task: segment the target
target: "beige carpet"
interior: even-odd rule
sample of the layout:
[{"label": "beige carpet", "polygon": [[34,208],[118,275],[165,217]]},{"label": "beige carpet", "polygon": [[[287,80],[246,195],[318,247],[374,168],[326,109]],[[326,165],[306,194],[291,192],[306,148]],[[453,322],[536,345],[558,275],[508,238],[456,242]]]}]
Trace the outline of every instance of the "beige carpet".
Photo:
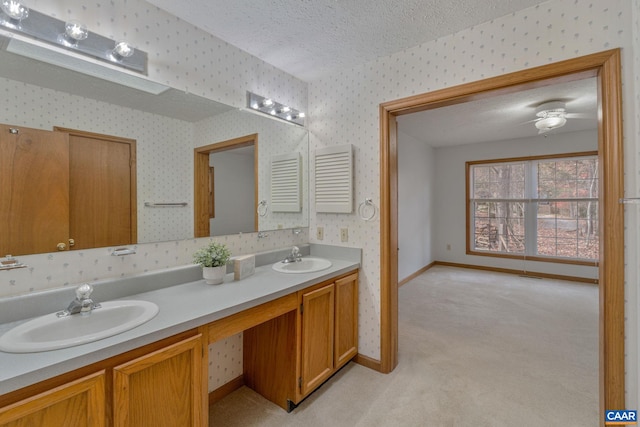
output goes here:
[{"label": "beige carpet", "polygon": [[210,408],[210,426],[435,426],[439,427],[528,426],[542,427],[559,426],[598,426],[598,292],[596,286],[445,267],[435,267],[399,289],[399,366],[390,374],[384,375],[353,363],[349,364],[289,414],[244,386]]}]

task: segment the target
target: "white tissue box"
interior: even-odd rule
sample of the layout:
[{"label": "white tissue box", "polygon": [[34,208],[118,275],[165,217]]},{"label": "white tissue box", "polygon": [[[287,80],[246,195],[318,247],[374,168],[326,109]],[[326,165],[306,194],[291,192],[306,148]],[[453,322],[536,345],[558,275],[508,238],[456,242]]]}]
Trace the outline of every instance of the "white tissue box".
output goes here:
[{"label": "white tissue box", "polygon": [[255,273],[255,255],[244,255],[246,256],[241,256],[234,259],[234,280],[240,280],[250,276]]}]

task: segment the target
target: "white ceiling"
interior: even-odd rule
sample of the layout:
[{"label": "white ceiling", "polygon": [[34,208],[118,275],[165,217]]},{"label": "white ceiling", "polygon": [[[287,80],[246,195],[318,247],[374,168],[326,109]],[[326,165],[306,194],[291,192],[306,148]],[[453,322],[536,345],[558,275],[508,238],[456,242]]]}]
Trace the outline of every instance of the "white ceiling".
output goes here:
[{"label": "white ceiling", "polygon": [[188,1],[162,0],[147,0],[148,2],[281,69],[307,82],[312,81],[330,72],[368,62],[487,21],[542,3],[540,0],[252,0],[192,0]]},{"label": "white ceiling", "polygon": [[576,131],[597,129],[597,82],[595,77],[564,83],[556,84],[444,107],[398,117],[398,130],[434,147],[440,147],[492,141],[509,140],[538,136],[538,131],[533,122],[536,117],[536,107],[543,103],[555,100],[565,102],[569,117],[566,125],[540,136]]}]

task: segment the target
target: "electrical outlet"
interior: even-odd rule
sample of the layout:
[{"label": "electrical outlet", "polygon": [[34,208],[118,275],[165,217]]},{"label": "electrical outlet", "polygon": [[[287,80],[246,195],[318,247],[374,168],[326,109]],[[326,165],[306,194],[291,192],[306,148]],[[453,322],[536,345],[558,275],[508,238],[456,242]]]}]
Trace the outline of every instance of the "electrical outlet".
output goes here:
[{"label": "electrical outlet", "polygon": [[340,231],[340,236],[341,242],[348,242],[348,228],[341,228]]},{"label": "electrical outlet", "polygon": [[446,250],[449,251],[451,250],[451,244],[447,244],[446,246]]},{"label": "electrical outlet", "polygon": [[323,240],[324,235],[324,231],[323,227],[317,227],[316,236],[317,240]]}]

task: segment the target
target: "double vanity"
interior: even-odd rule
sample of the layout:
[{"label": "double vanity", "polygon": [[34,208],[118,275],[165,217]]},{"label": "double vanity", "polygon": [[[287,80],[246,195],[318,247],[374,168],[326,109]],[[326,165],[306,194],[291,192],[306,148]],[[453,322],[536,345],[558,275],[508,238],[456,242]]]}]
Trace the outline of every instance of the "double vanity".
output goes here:
[{"label": "double vanity", "polygon": [[[189,266],[94,284],[93,300],[104,305],[85,318],[95,317],[97,323],[104,322],[100,317],[110,318],[109,309],[118,316],[135,316],[157,305],[157,313],[141,315],[152,318],[123,332],[83,344],[53,350],[22,353],[0,352],[0,425],[49,425],[47,419],[63,425],[120,426],[208,426],[208,346],[243,331],[243,383],[284,409],[289,411],[357,354],[358,269],[360,264],[360,250],[312,245],[303,249],[306,254],[301,261],[281,264],[282,251],[257,256],[255,274],[236,282],[229,273],[221,285],[205,285],[199,266]],[[35,317],[63,310],[73,298],[73,288],[0,301],[0,334],[28,325],[25,320],[9,322],[1,316],[15,316],[20,312]],[[62,339],[71,339],[62,330],[45,326],[46,322],[34,326],[40,333]],[[135,309],[116,308],[121,300],[129,301]],[[117,324],[127,323],[130,319],[125,318]],[[21,339],[30,334],[22,332]]]}]

